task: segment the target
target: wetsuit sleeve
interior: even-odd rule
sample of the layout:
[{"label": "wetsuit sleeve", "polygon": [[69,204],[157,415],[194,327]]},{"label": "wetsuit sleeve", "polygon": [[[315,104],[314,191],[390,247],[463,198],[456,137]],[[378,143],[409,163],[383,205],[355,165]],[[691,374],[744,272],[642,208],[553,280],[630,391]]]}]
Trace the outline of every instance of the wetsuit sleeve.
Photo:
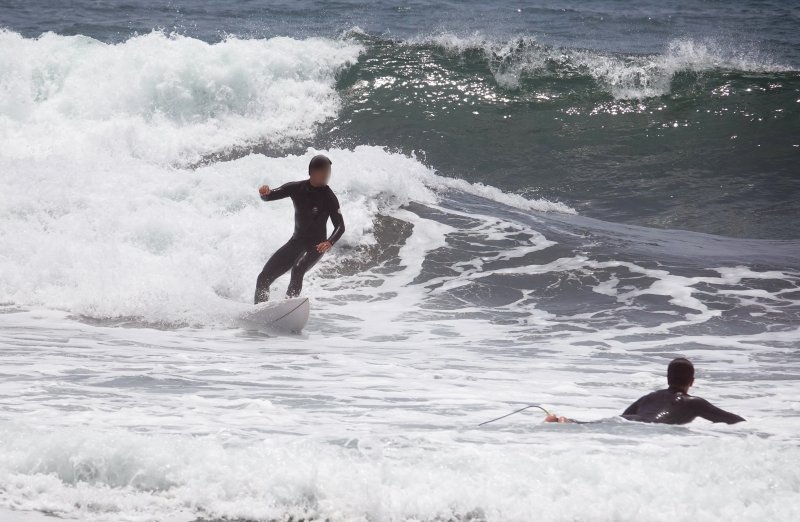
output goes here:
[{"label": "wetsuit sleeve", "polygon": [[296,189],[298,185],[296,182],[289,182],[277,188],[271,190],[269,194],[265,196],[262,195],[261,198],[264,201],[272,201],[281,199],[292,196]]},{"label": "wetsuit sleeve", "polygon": [[345,231],[345,227],[338,199],[331,190],[329,193],[329,204],[330,218],[334,226],[333,231],[327,240],[333,245],[342,236]]},{"label": "wetsuit sleeve", "polygon": [[697,398],[693,402],[694,413],[698,416],[715,423],[721,422],[729,424],[733,424],[744,421],[746,420],[738,415],[726,411],[713,405],[705,399]]}]

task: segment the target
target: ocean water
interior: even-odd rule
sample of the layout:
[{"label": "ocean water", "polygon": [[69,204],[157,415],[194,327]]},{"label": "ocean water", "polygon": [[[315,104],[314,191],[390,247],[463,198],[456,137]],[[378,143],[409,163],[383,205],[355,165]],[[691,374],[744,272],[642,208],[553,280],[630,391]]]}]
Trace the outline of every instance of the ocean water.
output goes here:
[{"label": "ocean water", "polygon": [[[0,520],[37,521],[51,516],[88,521],[518,521],[799,520],[800,512],[800,294],[800,5],[796,2],[297,2],[0,2]],[[309,157],[321,151],[333,158],[332,187],[340,199],[348,232],[306,279],[312,317],[302,335],[241,329],[236,317],[249,308],[257,272],[293,231],[291,204],[260,202],[256,188],[303,178]],[[688,356],[698,369],[695,393],[748,419],[739,425],[642,426],[616,417],[636,398],[665,384],[665,366],[674,356]],[[550,425],[533,409],[478,428],[480,423],[530,404],[596,424]],[[289,281],[281,277],[272,290],[279,296]]]}]

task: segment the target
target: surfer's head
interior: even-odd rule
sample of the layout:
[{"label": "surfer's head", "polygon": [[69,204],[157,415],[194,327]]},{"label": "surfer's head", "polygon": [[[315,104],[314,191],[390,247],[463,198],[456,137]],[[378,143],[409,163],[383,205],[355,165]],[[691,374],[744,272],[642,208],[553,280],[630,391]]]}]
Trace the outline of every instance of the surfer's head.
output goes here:
[{"label": "surfer's head", "polygon": [[320,154],[316,155],[310,160],[308,169],[310,181],[312,185],[317,187],[327,185],[331,172],[332,161],[327,156]]},{"label": "surfer's head", "polygon": [[694,368],[692,363],[686,358],[677,358],[672,360],[668,366],[667,375],[668,384],[672,387],[684,389],[686,390],[693,385],[694,379]]}]

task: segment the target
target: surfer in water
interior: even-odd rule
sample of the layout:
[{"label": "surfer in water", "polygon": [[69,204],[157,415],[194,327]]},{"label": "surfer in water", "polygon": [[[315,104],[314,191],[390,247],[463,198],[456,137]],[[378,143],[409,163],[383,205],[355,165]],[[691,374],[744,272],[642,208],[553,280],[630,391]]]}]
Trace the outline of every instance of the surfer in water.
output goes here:
[{"label": "surfer in water", "polygon": [[[272,201],[288,197],[292,199],[295,211],[295,222],[294,233],[287,243],[277,250],[267,262],[258,277],[254,300],[256,304],[269,300],[270,285],[279,277],[291,269],[291,277],[287,292],[287,297],[297,297],[301,292],[304,274],[330,249],[346,230],[338,200],[328,184],[331,172],[332,161],[325,155],[316,155],[310,161],[308,169],[309,179],[288,183],[271,190],[266,184],[258,188],[262,201]],[[329,217],[335,227],[326,240],[327,224]]]},{"label": "surfer in water", "polygon": [[[668,388],[653,392],[642,397],[629,406],[622,414],[623,418],[633,421],[652,423],[675,424],[686,424],[700,417],[715,423],[719,422],[734,424],[746,420],[740,416],[718,408],[706,400],[699,397],[689,395],[688,390],[694,383],[694,365],[686,358],[676,358],[670,362],[667,372]],[[545,422],[575,423],[579,421],[550,414],[546,417]]]}]

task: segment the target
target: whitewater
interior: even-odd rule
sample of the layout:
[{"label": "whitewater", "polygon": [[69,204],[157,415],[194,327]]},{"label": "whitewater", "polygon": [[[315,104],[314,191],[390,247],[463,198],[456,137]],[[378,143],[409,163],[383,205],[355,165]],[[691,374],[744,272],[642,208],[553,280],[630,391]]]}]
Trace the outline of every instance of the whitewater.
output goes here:
[{"label": "whitewater", "polygon": [[[307,146],[341,114],[344,101],[336,82],[367,52],[362,38],[228,38],[216,43],[155,31],[114,43],[50,33],[34,38],[0,29],[0,509],[2,520],[38,520],[41,514],[86,521],[457,520],[800,520],[799,410],[800,398],[800,243],[796,240],[742,239],[605,222],[583,216],[567,203],[522,195],[442,174],[423,157],[375,144]],[[332,187],[341,203],[348,232],[307,278],[304,291],[312,300],[312,319],[301,335],[242,330],[235,320],[250,304],[256,277],[267,258],[292,234],[292,205],[260,202],[256,188],[303,178],[309,158],[320,151],[333,159]],[[695,393],[748,419],[740,425],[644,426],[615,417],[640,395],[663,386],[670,357],[689,356],[699,368]],[[567,58],[598,72],[611,95],[623,100],[666,93],[676,60],[690,61],[698,47],[683,41],[671,46],[653,80],[632,84],[616,62],[609,73],[577,51]],[[546,426],[532,410],[479,428],[480,423],[531,403],[596,424]],[[542,67],[526,49],[526,59],[493,70],[512,89],[521,77]]]}]

